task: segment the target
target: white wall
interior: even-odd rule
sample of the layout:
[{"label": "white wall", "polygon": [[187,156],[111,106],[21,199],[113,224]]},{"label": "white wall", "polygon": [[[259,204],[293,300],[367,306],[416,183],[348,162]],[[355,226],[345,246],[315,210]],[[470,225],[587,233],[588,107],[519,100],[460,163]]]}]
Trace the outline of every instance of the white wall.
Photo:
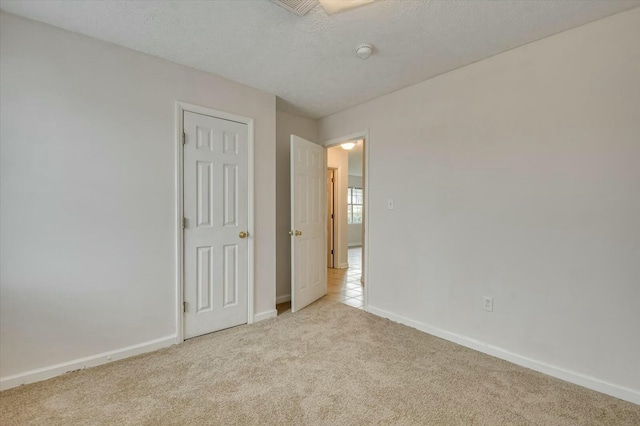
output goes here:
[{"label": "white wall", "polygon": [[290,190],[290,135],[294,134],[312,142],[317,142],[318,121],[306,118],[282,111],[276,111],[276,219],[276,259],[277,263],[276,276],[277,288],[276,299],[278,303],[290,300],[291,286],[290,237],[288,233],[290,229],[290,209],[291,205]]},{"label": "white wall", "polygon": [[[348,246],[362,246],[362,233],[363,227],[362,223],[349,223],[348,226]],[[348,186],[351,187],[363,188],[363,180],[361,176],[348,175]],[[351,160],[351,151],[348,156]]]},{"label": "white wall", "polygon": [[179,100],[255,118],[255,218],[256,267],[255,310],[258,317],[271,314],[275,304],[275,96],[208,74],[83,36],[3,13],[0,18],[1,132],[1,195],[0,376],[4,379],[24,372],[149,342],[168,344],[176,333],[175,245],[175,100]]},{"label": "white wall", "polygon": [[334,244],[335,268],[348,268],[348,238],[347,215],[348,162],[348,151],[346,151],[339,146],[335,146],[327,149],[327,167],[338,169],[336,174],[337,178],[337,190],[335,195],[337,202],[334,207],[334,226],[337,226],[334,230],[335,237]]},{"label": "white wall", "polygon": [[[640,216],[640,9],[635,9],[513,50],[321,119],[319,136],[323,142],[369,128],[370,236],[368,299],[370,310],[498,355],[640,403]],[[494,296],[494,313],[482,310],[482,297]],[[386,210],[385,198],[394,197],[396,210]]]}]

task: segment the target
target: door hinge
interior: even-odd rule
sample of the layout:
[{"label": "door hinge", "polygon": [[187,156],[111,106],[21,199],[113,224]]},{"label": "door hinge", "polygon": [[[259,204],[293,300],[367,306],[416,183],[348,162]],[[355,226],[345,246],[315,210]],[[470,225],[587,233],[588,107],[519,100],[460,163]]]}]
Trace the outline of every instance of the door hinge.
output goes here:
[{"label": "door hinge", "polygon": [[334,254],[334,250],[332,248],[331,252],[332,256]]},{"label": "door hinge", "polygon": [[331,214],[331,219],[334,219],[334,214]]},{"label": "door hinge", "polygon": [[182,227],[184,230],[187,226],[187,219],[185,218],[184,217],[182,223]]},{"label": "door hinge", "polygon": [[184,145],[186,142],[186,134],[184,131],[182,134],[182,144]]},{"label": "door hinge", "polygon": [[187,303],[185,300],[183,303],[183,313],[186,313],[187,311]]}]

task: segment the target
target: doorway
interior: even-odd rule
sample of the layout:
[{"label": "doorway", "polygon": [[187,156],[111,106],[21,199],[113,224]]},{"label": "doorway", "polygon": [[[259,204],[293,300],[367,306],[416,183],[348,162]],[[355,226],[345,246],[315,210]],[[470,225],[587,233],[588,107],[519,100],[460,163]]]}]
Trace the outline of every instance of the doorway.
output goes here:
[{"label": "doorway", "polygon": [[[328,210],[327,214],[328,228],[327,255],[334,263],[328,262],[327,281],[327,299],[337,301],[362,310],[365,305],[365,293],[363,272],[364,216],[365,212],[364,159],[365,138],[358,138],[340,142],[327,148],[328,180],[328,185],[333,185],[333,208]],[[332,189],[328,186],[328,200]],[[334,175],[333,181],[329,176]]]},{"label": "doorway", "polygon": [[[368,130],[352,136],[338,139],[319,145],[292,134],[290,142],[290,166],[291,226],[289,233],[291,244],[291,296],[290,311],[294,313],[324,296],[366,311],[367,305],[367,239],[367,225],[366,216],[368,197],[368,188],[366,175],[367,153],[364,142],[368,140]],[[348,150],[359,144],[361,148],[360,160],[362,171],[360,187],[350,193],[358,199],[347,203],[349,164]],[[361,245],[352,247],[350,256],[348,244],[348,218],[358,218],[361,235]],[[328,209],[329,187],[328,172],[333,169],[333,213]],[[329,214],[333,214],[333,239],[329,240]],[[287,311],[290,307],[282,305],[277,307],[279,313]],[[328,267],[331,253],[334,268]],[[333,287],[329,293],[329,282]],[[328,251],[332,245],[333,252]]]}]

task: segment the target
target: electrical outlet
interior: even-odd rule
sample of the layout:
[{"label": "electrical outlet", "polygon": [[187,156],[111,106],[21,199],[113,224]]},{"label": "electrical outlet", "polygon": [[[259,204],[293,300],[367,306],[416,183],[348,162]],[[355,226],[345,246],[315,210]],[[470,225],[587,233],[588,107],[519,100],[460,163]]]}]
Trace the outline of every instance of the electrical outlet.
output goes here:
[{"label": "electrical outlet", "polygon": [[385,201],[387,201],[387,209],[389,210],[393,210],[394,208],[394,200],[393,198],[389,198]]},{"label": "electrical outlet", "polygon": [[485,311],[492,312],[493,310],[493,299],[494,298],[485,296],[483,299],[483,308]]}]

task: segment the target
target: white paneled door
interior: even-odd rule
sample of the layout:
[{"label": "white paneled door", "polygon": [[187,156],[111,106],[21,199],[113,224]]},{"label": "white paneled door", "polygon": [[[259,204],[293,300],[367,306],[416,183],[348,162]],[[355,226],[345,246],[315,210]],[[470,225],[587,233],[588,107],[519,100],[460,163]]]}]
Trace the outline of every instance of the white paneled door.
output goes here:
[{"label": "white paneled door", "polygon": [[248,188],[248,125],[192,112],[184,111],[183,179],[184,209],[184,299],[185,303],[184,322],[184,337],[189,338],[246,323],[248,312]]},{"label": "white paneled door", "polygon": [[327,241],[327,204],[326,186],[327,180],[326,152],[324,148],[297,136],[291,134],[291,242],[292,286],[291,293],[292,297],[291,308],[292,312],[296,312],[323,296],[327,294],[327,257],[326,253]]}]

